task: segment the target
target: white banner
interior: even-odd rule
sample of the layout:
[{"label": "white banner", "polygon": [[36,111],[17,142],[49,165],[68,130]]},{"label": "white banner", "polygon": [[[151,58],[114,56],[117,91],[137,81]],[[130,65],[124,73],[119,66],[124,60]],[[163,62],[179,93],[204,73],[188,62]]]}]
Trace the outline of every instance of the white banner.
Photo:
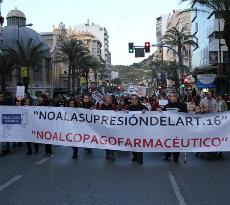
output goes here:
[{"label": "white banner", "polygon": [[140,112],[129,112],[131,113],[122,112],[95,110],[88,110],[76,108],[34,107],[0,106],[1,127],[0,128],[0,141],[13,142],[34,142],[48,144],[106,149],[143,152],[193,152],[230,151],[230,144],[229,140],[230,128],[230,112],[211,114],[192,114],[173,112],[169,111],[165,112],[147,112],[143,114]]}]

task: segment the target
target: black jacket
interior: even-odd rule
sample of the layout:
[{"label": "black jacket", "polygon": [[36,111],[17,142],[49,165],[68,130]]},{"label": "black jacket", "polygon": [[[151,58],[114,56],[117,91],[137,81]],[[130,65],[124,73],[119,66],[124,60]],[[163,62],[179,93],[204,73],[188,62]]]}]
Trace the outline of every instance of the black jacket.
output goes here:
[{"label": "black jacket", "polygon": [[81,108],[90,109],[93,105],[91,102],[87,103],[82,102],[82,104],[80,106]]},{"label": "black jacket", "polygon": [[138,103],[140,104],[134,105],[130,104],[128,108],[129,111],[139,111],[146,110],[147,112],[148,108],[142,104]]},{"label": "black jacket", "polygon": [[112,105],[114,104],[105,105],[104,103],[100,105],[102,106],[99,107],[100,110],[115,110],[116,106]]},{"label": "black jacket", "polygon": [[188,112],[187,107],[188,106],[184,103],[182,103],[176,102],[178,103],[173,103],[169,102],[163,109],[163,111],[167,111],[168,108],[177,108],[178,110],[178,112],[183,112],[187,113]]}]

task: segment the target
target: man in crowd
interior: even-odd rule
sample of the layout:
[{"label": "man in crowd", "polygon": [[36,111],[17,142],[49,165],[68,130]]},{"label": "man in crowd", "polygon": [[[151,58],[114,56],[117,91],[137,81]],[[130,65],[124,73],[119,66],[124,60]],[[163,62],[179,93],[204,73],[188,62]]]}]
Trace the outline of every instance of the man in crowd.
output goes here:
[{"label": "man in crowd", "polygon": [[[129,111],[142,111],[142,113],[145,113],[148,109],[147,107],[140,103],[139,98],[137,95],[132,95],[130,99],[131,104],[129,105],[128,110]],[[143,164],[143,152],[132,152],[133,156],[133,157],[132,161],[135,161],[139,163],[139,164]]]},{"label": "man in crowd", "polygon": [[[185,103],[181,103],[179,100],[179,96],[176,92],[172,92],[169,96],[168,99],[169,99],[169,103],[163,108],[163,111],[167,111],[169,109],[174,109],[178,111],[179,112],[183,112],[187,113],[187,105]],[[178,162],[178,161],[180,154],[179,152],[174,152],[173,155],[174,162]],[[171,157],[172,153],[168,152],[164,154],[166,155],[165,156],[164,160],[169,160]]]},{"label": "man in crowd", "polygon": [[218,108],[217,101],[212,97],[212,93],[211,92],[207,92],[206,95],[206,97],[201,100],[200,105],[201,108],[203,112],[208,113],[214,113],[218,112]]},{"label": "man in crowd", "polygon": [[[115,106],[112,101],[112,96],[108,95],[105,95],[104,98],[104,103],[100,104],[97,105],[97,109],[102,110],[114,110],[115,112],[116,108],[116,104]],[[116,161],[115,160],[115,154],[114,150],[110,150],[106,149],[106,160]]]}]

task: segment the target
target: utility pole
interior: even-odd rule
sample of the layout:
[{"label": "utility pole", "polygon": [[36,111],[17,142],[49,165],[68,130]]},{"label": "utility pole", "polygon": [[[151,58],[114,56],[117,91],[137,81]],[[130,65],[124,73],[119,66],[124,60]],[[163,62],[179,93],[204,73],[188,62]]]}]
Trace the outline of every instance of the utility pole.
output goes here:
[{"label": "utility pole", "polygon": [[224,65],[222,63],[222,50],[221,37],[222,39],[221,32],[221,25],[220,12],[220,8],[218,8],[218,31],[219,29],[218,33],[220,34],[218,36],[219,40],[218,38],[219,42],[219,51],[218,66],[219,72],[221,76],[220,84],[220,94],[224,94],[222,93],[221,92],[223,92],[223,77],[224,73],[223,71],[224,67],[223,67]]}]

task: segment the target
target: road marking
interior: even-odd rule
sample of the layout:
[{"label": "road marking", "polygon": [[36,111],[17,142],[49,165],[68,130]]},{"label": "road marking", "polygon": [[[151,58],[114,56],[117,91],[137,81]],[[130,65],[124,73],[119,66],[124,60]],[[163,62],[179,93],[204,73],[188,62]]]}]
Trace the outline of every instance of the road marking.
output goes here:
[{"label": "road marking", "polygon": [[180,190],[178,186],[175,178],[169,170],[168,174],[169,178],[175,193],[177,198],[180,205],[186,205],[186,203],[182,195],[181,194]]},{"label": "road marking", "polygon": [[36,165],[40,165],[44,163],[51,158],[49,157],[45,157],[47,158],[44,158],[41,160],[37,162],[36,161]]},{"label": "road marking", "polygon": [[22,175],[18,175],[16,176],[4,183],[5,184],[0,185],[0,192],[4,190],[5,188],[9,187],[9,186],[17,181],[22,178]]}]

